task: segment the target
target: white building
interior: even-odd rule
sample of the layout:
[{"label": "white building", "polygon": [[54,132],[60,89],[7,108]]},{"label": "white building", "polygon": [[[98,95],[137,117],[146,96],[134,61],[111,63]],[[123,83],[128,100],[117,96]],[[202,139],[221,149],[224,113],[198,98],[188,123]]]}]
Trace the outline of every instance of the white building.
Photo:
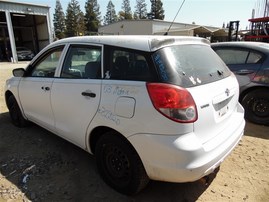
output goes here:
[{"label": "white building", "polygon": [[228,36],[228,29],[219,28],[217,27],[197,25],[196,24],[176,23],[176,22],[171,25],[171,22],[159,20],[122,20],[124,21],[119,21],[108,25],[102,26],[98,29],[99,34],[108,35],[164,35],[166,32],[168,35],[187,36],[194,36],[207,37],[212,39],[217,37],[220,41],[224,36],[224,38]]},{"label": "white building", "polygon": [[17,63],[17,56],[16,47],[21,46],[27,47],[27,48],[32,50],[35,53],[37,53],[43,48],[47,45],[53,41],[50,17],[49,11],[49,7],[45,5],[41,5],[25,3],[11,1],[5,0],[0,0],[0,55],[2,60],[11,60]]}]

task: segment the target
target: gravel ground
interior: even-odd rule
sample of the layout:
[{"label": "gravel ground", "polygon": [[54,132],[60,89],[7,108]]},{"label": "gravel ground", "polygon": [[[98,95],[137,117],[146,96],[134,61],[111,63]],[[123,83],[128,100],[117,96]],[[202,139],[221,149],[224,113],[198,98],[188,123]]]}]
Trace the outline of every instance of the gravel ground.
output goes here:
[{"label": "gravel ground", "polygon": [[24,67],[28,64],[24,62],[15,64],[7,63],[0,63],[0,179],[0,202],[5,201],[107,201],[147,201],[151,202],[166,201],[238,201],[269,201],[269,127],[247,123],[244,136],[239,144],[229,157],[223,162],[218,173],[209,175],[209,181],[201,180],[190,183],[168,183],[152,181],[142,192],[137,195],[129,197],[119,194],[106,185],[100,178],[97,171],[94,157],[75,146],[39,127],[34,125],[27,128],[16,128],[11,124],[4,101],[3,95],[5,80],[11,76],[12,69],[18,67]]}]

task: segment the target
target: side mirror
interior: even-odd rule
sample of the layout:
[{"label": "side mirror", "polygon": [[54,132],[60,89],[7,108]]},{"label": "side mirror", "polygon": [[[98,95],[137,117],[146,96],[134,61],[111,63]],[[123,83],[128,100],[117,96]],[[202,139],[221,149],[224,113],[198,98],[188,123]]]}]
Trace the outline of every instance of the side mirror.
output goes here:
[{"label": "side mirror", "polygon": [[13,72],[12,70],[14,77],[23,77],[25,73],[25,69],[23,68],[15,68],[17,69],[13,69]]}]

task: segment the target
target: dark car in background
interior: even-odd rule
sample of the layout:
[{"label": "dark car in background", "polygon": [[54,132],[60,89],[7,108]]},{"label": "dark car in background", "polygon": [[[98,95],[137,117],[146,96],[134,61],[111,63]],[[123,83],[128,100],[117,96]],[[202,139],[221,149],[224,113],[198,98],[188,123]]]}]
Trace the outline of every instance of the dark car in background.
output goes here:
[{"label": "dark car in background", "polygon": [[34,57],[34,53],[29,49],[25,47],[18,47],[16,48],[18,60],[32,60]]},{"label": "dark car in background", "polygon": [[230,69],[236,76],[238,80],[240,87],[240,95],[239,100],[243,106],[245,110],[245,118],[250,121],[258,124],[269,125],[269,44],[260,42],[222,42],[220,43],[213,43],[211,46],[215,51],[222,59]]}]

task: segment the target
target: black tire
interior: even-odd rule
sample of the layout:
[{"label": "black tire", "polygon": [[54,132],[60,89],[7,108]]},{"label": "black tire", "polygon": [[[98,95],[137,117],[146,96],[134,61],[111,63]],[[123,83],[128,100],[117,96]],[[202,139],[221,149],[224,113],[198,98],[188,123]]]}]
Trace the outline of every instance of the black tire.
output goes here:
[{"label": "black tire", "polygon": [[250,121],[257,124],[268,125],[269,125],[269,90],[263,89],[258,89],[249,92],[243,97],[241,102],[245,110],[245,118]]},{"label": "black tire", "polygon": [[29,123],[23,116],[19,106],[14,96],[12,94],[8,99],[7,104],[9,111],[10,117],[13,124],[18,127],[25,127],[29,125]]},{"label": "black tire", "polygon": [[134,149],[127,140],[121,137],[117,136],[115,132],[109,132],[105,134],[98,140],[95,151],[98,170],[101,176],[106,183],[113,188],[122,194],[131,195],[138,193],[140,191],[148,184],[149,180],[143,165],[138,155]]}]

